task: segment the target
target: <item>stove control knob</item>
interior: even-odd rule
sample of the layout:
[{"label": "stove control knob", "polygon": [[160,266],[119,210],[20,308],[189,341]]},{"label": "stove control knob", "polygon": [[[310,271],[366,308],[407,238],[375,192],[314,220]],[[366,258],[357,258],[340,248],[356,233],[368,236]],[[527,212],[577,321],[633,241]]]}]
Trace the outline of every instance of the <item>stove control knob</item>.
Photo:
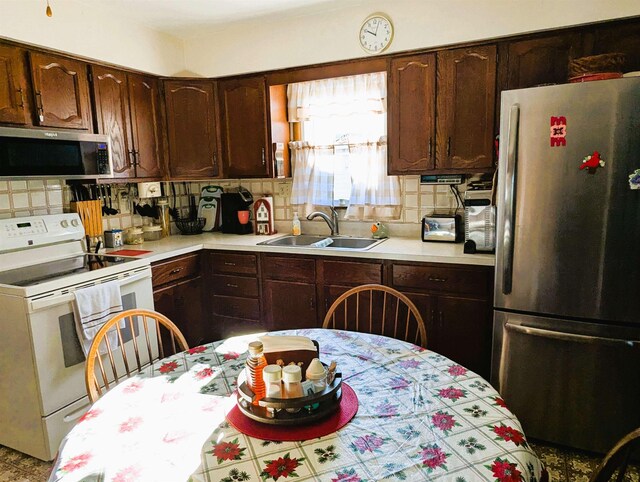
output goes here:
[{"label": "stove control knob", "polygon": [[71,224],[74,228],[75,227],[79,226],[79,223],[77,219],[73,219],[71,220]]},{"label": "stove control knob", "polygon": [[69,224],[67,220],[62,220],[60,224],[61,224],[62,228],[66,228],[70,225]]}]

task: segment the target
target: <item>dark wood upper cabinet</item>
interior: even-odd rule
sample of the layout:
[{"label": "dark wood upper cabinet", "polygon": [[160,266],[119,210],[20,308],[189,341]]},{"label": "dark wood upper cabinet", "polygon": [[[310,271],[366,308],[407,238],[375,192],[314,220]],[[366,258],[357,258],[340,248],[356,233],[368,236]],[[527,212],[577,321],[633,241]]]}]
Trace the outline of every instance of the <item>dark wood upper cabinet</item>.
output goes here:
[{"label": "dark wood upper cabinet", "polygon": [[591,44],[587,48],[590,55],[619,52],[626,54],[624,72],[640,71],[640,23],[636,22],[622,25],[609,26],[602,26],[596,29],[592,34],[588,35],[587,43]]},{"label": "dark wood upper cabinet", "polygon": [[93,90],[95,105],[96,128],[99,133],[109,135],[111,142],[111,152],[114,177],[135,177],[135,154],[131,137],[129,103],[128,99],[127,76],[125,72],[99,66],[93,66]]},{"label": "dark wood upper cabinet", "polygon": [[152,77],[133,74],[128,74],[128,82],[129,104],[131,124],[131,136],[135,150],[136,177],[160,177],[162,173],[162,149],[159,81]]},{"label": "dark wood upper cabinet", "polygon": [[388,174],[419,174],[434,168],[435,147],[436,65],[436,54],[431,53],[419,55],[395,58],[390,61],[388,73]]},{"label": "dark wood upper cabinet", "polygon": [[127,178],[161,177],[161,168],[158,101],[159,92],[157,79],[131,74],[115,69],[93,66],[93,89],[96,126],[97,132],[110,135],[114,177]]},{"label": "dark wood upper cabinet", "polygon": [[217,156],[217,138],[215,108],[215,85],[213,81],[207,80],[181,80],[179,81],[164,81],[164,87],[167,121],[167,131],[169,147],[169,170],[171,178],[201,178],[214,177],[220,175]]},{"label": "dark wood upper cabinet", "polygon": [[495,45],[439,51],[437,55],[437,133],[435,169],[455,169],[470,172],[476,169],[485,169],[493,167],[493,146],[496,88],[497,50]]},{"label": "dark wood upper cabinet", "polygon": [[41,126],[77,129],[91,129],[91,118],[87,66],[84,62],[42,53],[30,52],[31,77],[35,100],[36,116],[36,124]]},{"label": "dark wood upper cabinet", "polygon": [[0,45],[0,123],[6,123],[23,125],[29,123],[27,100],[28,95],[25,75],[26,57],[26,51],[10,46],[6,46]]},{"label": "dark wood upper cabinet", "polygon": [[271,164],[271,155],[269,145],[269,134],[267,128],[267,112],[266,85],[264,76],[226,80],[219,83],[222,148],[224,164],[223,170],[226,177],[271,177],[272,173]]},{"label": "dark wood upper cabinet", "polygon": [[570,59],[582,56],[580,34],[566,34],[509,42],[507,46],[506,62],[502,62],[502,67],[507,71],[501,76],[504,80],[500,90],[525,88],[552,83],[566,83],[568,79],[568,66]]}]

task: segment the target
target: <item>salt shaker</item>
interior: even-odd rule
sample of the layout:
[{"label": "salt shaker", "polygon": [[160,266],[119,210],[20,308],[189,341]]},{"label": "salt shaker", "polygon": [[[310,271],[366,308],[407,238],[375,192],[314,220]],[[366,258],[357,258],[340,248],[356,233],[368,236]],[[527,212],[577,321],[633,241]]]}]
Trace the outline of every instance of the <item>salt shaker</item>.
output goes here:
[{"label": "salt shaker", "polygon": [[323,365],[318,358],[314,358],[310,363],[306,371],[306,379],[313,383],[313,389],[315,393],[318,393],[324,391],[327,385],[327,372]]},{"label": "salt shaker", "polygon": [[[271,365],[267,365],[263,370],[263,379],[265,384],[266,394],[266,398],[275,398],[279,399],[283,398],[282,393],[282,368],[278,365],[273,364]],[[274,417],[275,411],[273,408],[267,407],[266,412],[269,417]]]},{"label": "salt shaker", "polygon": [[[303,393],[301,381],[302,378],[301,369],[298,365],[287,365],[282,370],[282,376],[284,383],[284,398],[290,399],[304,397]],[[286,408],[287,412],[294,413],[300,411],[300,408]]]}]

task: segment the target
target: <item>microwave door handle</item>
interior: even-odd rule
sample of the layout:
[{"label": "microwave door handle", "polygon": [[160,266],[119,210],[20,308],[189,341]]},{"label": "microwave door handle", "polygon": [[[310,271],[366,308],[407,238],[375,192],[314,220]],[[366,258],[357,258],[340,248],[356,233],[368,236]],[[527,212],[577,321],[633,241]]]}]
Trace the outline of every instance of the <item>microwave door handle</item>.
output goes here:
[{"label": "microwave door handle", "polygon": [[504,198],[502,204],[504,224],[503,235],[502,265],[503,269],[502,276],[503,276],[502,291],[505,295],[510,294],[512,290],[513,261],[514,253],[515,208],[516,196],[516,169],[518,149],[519,119],[520,110],[518,103],[511,106],[509,117],[509,125],[507,133],[507,157],[505,181]]},{"label": "microwave door handle", "polygon": [[[32,312],[38,311],[55,306],[73,301],[75,298],[72,291],[61,295],[35,300],[29,302],[31,310]],[[149,272],[145,271],[130,276],[121,280],[121,288],[127,285],[140,280],[151,277]]]}]

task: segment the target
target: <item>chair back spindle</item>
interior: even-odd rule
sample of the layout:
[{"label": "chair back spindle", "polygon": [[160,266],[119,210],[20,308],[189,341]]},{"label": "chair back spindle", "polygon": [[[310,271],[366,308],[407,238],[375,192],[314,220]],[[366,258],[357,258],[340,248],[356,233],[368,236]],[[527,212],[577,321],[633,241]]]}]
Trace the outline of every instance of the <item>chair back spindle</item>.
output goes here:
[{"label": "chair back spindle", "polygon": [[339,329],[383,335],[413,343],[426,348],[427,337],[424,322],[414,303],[405,295],[392,288],[376,284],[369,284],[352,288],[337,298],[328,310],[323,323],[323,328]]},{"label": "chair back spindle", "polygon": [[[177,326],[162,314],[149,310],[133,309],[119,313],[103,325],[94,338],[88,354],[85,369],[85,381],[89,398],[92,403],[122,380],[142,371],[156,360],[165,358],[169,350],[174,354],[189,348],[187,342]],[[108,332],[115,332],[118,346],[113,346],[108,336]],[[135,367],[130,364],[130,351],[134,351]],[[168,339],[162,336],[168,332]],[[144,337],[144,341],[137,338]]]}]

